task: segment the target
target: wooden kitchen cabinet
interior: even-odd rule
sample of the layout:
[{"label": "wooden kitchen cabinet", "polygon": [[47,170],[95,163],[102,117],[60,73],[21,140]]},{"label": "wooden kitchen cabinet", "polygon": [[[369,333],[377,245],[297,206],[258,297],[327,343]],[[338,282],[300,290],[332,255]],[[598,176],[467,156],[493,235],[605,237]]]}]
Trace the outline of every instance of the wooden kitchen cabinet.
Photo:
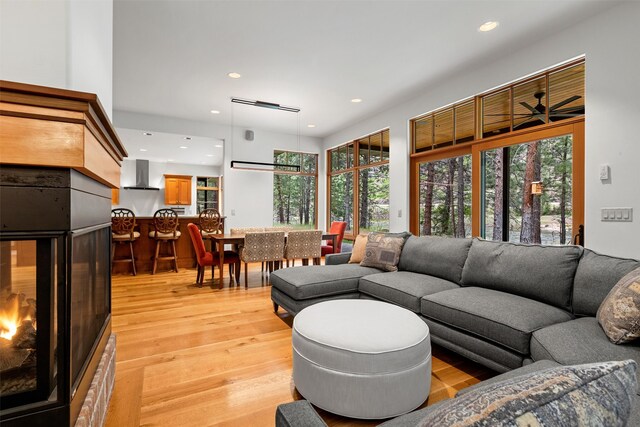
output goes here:
[{"label": "wooden kitchen cabinet", "polygon": [[118,205],[119,203],[119,189],[114,188],[114,189],[110,190],[112,191],[112,205]]},{"label": "wooden kitchen cabinet", "polygon": [[192,176],[178,175],[164,175],[165,179],[165,205],[191,205],[191,186]]}]

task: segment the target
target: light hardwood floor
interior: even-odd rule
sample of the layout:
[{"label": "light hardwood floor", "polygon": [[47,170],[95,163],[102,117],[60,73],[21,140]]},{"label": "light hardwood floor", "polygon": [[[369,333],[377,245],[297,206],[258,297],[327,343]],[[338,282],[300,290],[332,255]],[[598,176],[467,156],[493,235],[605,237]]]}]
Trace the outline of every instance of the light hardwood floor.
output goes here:
[{"label": "light hardwood floor", "polygon": [[[110,427],[143,426],[273,426],[275,411],[278,404],[300,399],[291,380],[291,317],[281,310],[277,315],[273,313],[268,280],[261,280],[260,264],[250,265],[249,288],[230,286],[227,274],[224,290],[217,290],[217,283],[212,286],[208,268],[204,287],[195,286],[196,269],[181,269],[180,273],[171,272],[133,276],[117,275],[113,277],[113,330],[117,337],[116,385],[111,399],[106,425]],[[454,395],[459,390],[494,375],[492,371],[438,347],[434,347],[431,393],[425,406]],[[380,423],[354,420],[320,412],[330,426],[361,425],[375,425]]]}]

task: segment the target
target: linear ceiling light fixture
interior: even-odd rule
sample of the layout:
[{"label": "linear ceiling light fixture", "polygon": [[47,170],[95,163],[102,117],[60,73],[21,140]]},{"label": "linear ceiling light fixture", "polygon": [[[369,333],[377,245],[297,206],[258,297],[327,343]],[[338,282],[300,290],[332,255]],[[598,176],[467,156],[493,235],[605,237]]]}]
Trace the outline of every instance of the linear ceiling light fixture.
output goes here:
[{"label": "linear ceiling light fixture", "polygon": [[282,106],[282,105],[275,103],[268,102],[256,100],[249,100],[238,98],[232,98],[231,102],[242,104],[272,109],[297,113],[300,112],[300,109],[293,107]]},{"label": "linear ceiling light fixture", "polygon": [[280,172],[300,172],[300,165],[285,164],[275,163],[259,162],[247,161],[239,161],[231,160],[231,168],[236,169],[259,171],[267,171],[271,172],[275,171]]},{"label": "linear ceiling light fixture", "polygon": [[[263,162],[247,161],[231,160],[230,167],[233,169],[287,173],[293,173],[300,172],[301,167],[300,164],[288,164]],[[237,98],[232,98],[230,102],[240,104],[297,113],[297,143],[299,152],[300,140],[300,123],[299,108],[289,107],[274,103],[262,101]],[[231,122],[232,134],[231,149],[233,149],[234,112],[232,107],[231,116]]]}]

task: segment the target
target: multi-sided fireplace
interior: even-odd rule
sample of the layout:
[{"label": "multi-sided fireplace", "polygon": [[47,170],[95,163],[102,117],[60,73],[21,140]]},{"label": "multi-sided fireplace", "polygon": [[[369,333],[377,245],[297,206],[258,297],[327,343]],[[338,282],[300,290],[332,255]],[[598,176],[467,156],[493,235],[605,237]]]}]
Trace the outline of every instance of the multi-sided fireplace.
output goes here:
[{"label": "multi-sided fireplace", "polygon": [[115,344],[111,334],[110,215],[111,189],[119,180],[120,161],[126,153],[94,95],[5,82],[0,82],[0,269],[0,418],[3,426],[93,426],[102,424],[113,381]]}]

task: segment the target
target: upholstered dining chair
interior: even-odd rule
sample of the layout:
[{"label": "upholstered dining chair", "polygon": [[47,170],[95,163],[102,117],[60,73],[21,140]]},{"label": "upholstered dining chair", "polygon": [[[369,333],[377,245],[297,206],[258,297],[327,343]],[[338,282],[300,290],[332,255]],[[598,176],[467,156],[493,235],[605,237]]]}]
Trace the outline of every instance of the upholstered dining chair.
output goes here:
[{"label": "upholstered dining chair", "polygon": [[245,234],[244,244],[240,251],[240,258],[245,264],[245,287],[248,287],[248,262],[260,262],[267,263],[269,272],[279,268],[281,262],[284,257],[285,232],[262,232],[258,233],[250,232]]},{"label": "upholstered dining chair", "polygon": [[[196,253],[197,263],[197,283],[201,288],[204,278],[205,268],[210,265],[212,269],[212,281],[214,278],[214,273],[215,267],[219,262],[219,256],[217,252],[207,251],[205,247],[201,232],[197,225],[190,223],[187,226]],[[225,251],[224,256],[224,264],[229,264],[229,272],[230,280],[234,279],[232,275],[235,272],[235,279],[237,284],[239,280],[241,264],[237,253],[230,251]],[[224,272],[220,270],[220,280],[223,281]]]},{"label": "upholstered dining chair", "polygon": [[[335,239],[335,253],[340,253],[342,248],[342,243],[346,229],[347,223],[340,221],[335,221],[331,223],[329,233],[338,235]],[[321,250],[323,256],[329,254],[334,253],[332,245],[322,245]]]},{"label": "upholstered dining chair", "polygon": [[[238,234],[255,233],[268,231],[263,227],[245,227],[243,228],[231,228],[230,230],[230,234],[235,235],[233,234]],[[264,272],[265,263],[263,261],[261,264],[261,271]],[[237,247],[238,254],[239,253],[240,253],[242,246],[243,245],[241,245]]]},{"label": "upholstered dining chair", "polygon": [[[112,209],[111,221],[112,225],[112,264],[123,262],[131,263],[132,267],[132,272],[135,277],[136,273],[135,258],[133,247],[133,242],[140,237],[140,233],[134,230],[135,226],[136,226],[135,215],[130,209],[122,208]],[[124,244],[128,243],[130,253],[130,257],[120,258],[116,259],[115,254],[116,244]]]},{"label": "upholstered dining chair", "polygon": [[[178,229],[179,224],[177,213],[171,209],[159,209],[154,214],[153,220],[154,230],[149,232],[149,237],[156,240],[156,246],[152,274],[155,274],[158,261],[173,260],[175,271],[178,272],[177,256],[174,242],[180,238],[181,233]],[[170,243],[171,254],[165,256],[160,256],[161,243]]]},{"label": "upholstered dining chair", "polygon": [[322,230],[303,230],[299,231],[290,231],[288,234],[285,249],[285,257],[288,268],[290,260],[295,267],[295,259],[302,259],[302,265],[308,265],[308,260],[312,259],[314,265],[319,265],[321,254],[321,248]]}]

